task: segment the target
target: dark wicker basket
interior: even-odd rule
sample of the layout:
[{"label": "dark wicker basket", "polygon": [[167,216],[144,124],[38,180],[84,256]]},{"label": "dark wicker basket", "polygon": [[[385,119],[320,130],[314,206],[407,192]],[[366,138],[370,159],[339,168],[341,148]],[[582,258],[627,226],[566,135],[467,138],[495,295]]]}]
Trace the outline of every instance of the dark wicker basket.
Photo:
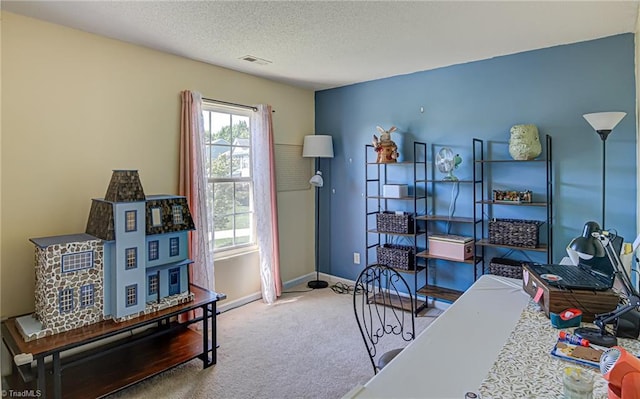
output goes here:
[{"label": "dark wicker basket", "polygon": [[394,268],[408,270],[413,270],[414,266],[414,249],[412,246],[408,246],[392,244],[383,244],[385,245],[376,247],[377,263]]},{"label": "dark wicker basket", "polygon": [[377,231],[381,232],[398,233],[409,234],[413,233],[414,226],[412,214],[404,212],[401,214],[397,214],[394,212],[382,212],[376,214],[376,227]]},{"label": "dark wicker basket", "polygon": [[522,279],[523,271],[522,265],[526,262],[518,261],[506,258],[499,258],[495,257],[490,260],[489,270],[490,274],[501,276],[514,278],[518,279]]},{"label": "dark wicker basket", "polygon": [[532,220],[508,219],[494,219],[489,221],[489,240],[491,244],[505,245],[530,248],[536,248],[539,243],[539,227],[545,222]]}]

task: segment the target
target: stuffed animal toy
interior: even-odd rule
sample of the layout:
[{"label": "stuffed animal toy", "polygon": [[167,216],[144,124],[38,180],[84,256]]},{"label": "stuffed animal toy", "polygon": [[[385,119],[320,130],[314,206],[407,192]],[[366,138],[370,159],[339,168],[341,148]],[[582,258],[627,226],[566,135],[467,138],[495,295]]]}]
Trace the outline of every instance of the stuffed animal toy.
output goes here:
[{"label": "stuffed animal toy", "polygon": [[374,133],[372,143],[375,151],[377,152],[377,163],[392,163],[397,162],[399,155],[395,142],[391,140],[391,133],[397,130],[395,126],[392,126],[389,130],[385,130],[381,127],[377,125],[377,129],[380,134],[380,140]]}]

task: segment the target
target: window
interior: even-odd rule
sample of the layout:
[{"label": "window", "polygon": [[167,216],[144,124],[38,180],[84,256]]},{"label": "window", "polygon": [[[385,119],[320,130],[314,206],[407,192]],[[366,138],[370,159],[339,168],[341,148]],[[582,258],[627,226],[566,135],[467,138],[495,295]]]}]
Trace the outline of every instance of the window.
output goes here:
[{"label": "window", "polygon": [[135,269],[137,266],[137,248],[133,247],[135,248],[127,248],[125,251],[126,261],[126,265],[125,269]]},{"label": "window", "polygon": [[150,261],[159,259],[159,241],[155,240],[151,241],[149,241],[148,246],[148,258]]},{"label": "window", "polygon": [[62,255],[62,273],[70,272],[93,267],[93,251],[84,251],[86,252],[81,252]]},{"label": "window", "polygon": [[95,301],[94,296],[94,286],[95,285],[91,284],[89,285],[81,286],[80,291],[80,305],[83,309],[84,308],[94,305]]},{"label": "window", "polygon": [[136,306],[137,302],[137,284],[133,284],[135,285],[130,285],[125,287],[126,301],[126,307]]},{"label": "window", "polygon": [[157,274],[153,274],[148,276],[148,294],[151,295],[155,295],[158,293],[158,289],[159,283],[158,276]]},{"label": "window", "polygon": [[162,217],[161,208],[157,207],[155,207],[151,209],[151,213],[152,225],[153,227],[157,227],[162,226]]},{"label": "window", "polygon": [[125,211],[125,231],[128,232],[132,232],[137,230],[137,213],[135,210]]},{"label": "window", "polygon": [[179,238],[175,237],[174,238],[170,238],[169,247],[170,256],[175,256],[179,255]]},{"label": "window", "polygon": [[180,205],[174,205],[172,206],[173,224],[176,225],[183,224],[183,207]]},{"label": "window", "polygon": [[253,245],[256,243],[253,198],[253,177],[251,171],[250,115],[252,111],[233,107],[222,107],[203,102],[203,115],[205,135],[205,166],[208,183],[207,192],[208,208],[213,220],[214,230],[212,239],[215,252]]},{"label": "window", "polygon": [[74,307],[73,296],[73,289],[62,289],[59,293],[59,305],[60,313],[68,313],[72,311]]}]

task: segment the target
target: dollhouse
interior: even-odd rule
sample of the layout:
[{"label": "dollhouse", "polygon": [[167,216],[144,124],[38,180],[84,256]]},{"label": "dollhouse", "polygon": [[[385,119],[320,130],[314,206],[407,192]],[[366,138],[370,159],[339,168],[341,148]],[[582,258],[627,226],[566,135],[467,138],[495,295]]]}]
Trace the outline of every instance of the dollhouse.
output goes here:
[{"label": "dollhouse", "polygon": [[26,341],[74,329],[107,319],[119,321],[193,300],[193,296],[189,291],[188,268],[192,262],[188,257],[187,233],[195,228],[185,197],[172,195],[145,195],[137,170],[114,170],[105,197],[101,199],[93,199],[85,233],[30,239],[35,245],[35,313],[18,319],[18,326]]}]

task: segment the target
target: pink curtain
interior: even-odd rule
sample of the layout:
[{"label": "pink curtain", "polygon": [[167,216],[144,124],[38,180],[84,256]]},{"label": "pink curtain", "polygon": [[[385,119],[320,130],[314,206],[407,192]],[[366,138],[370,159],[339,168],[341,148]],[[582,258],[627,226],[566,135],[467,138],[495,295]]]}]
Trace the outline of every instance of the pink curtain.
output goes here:
[{"label": "pink curtain", "polygon": [[274,137],[271,105],[258,105],[258,111],[253,113],[251,120],[252,160],[252,173],[254,180],[254,199],[269,199],[255,201],[255,209],[257,232],[257,238],[259,246],[260,258],[261,288],[263,301],[268,304],[272,303],[281,295],[282,289],[280,269],[277,200],[274,147]]},{"label": "pink curtain", "polygon": [[182,105],[181,110],[179,168],[179,184],[178,193],[186,197],[195,225],[195,230],[189,233],[189,251],[190,257],[194,262],[189,269],[189,275],[191,283],[210,290],[214,290],[213,252],[210,241],[208,237],[211,230],[211,222],[207,216],[206,201],[206,192],[207,184],[203,162],[203,140],[202,99],[199,93],[184,90],[181,94]]}]

